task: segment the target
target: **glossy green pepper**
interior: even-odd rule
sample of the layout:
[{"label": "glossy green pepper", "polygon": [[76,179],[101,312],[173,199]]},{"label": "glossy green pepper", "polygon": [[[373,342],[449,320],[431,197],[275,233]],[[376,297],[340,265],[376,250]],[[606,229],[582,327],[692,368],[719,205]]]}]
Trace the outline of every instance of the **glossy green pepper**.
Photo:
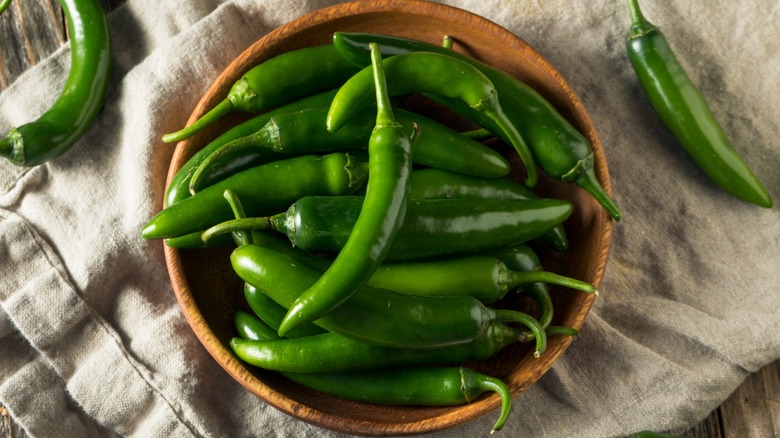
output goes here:
[{"label": "glossy green pepper", "polygon": [[632,24],[626,44],[629,59],[645,92],[658,115],[690,156],[711,179],[727,192],[738,198],[769,209],[774,204],[766,189],[750,169],[717,122],[708,105],[679,62],[665,37],[658,27],[647,21],[641,12],[637,0],[628,0]]},{"label": "glossy green pepper", "polygon": [[[377,46],[372,46],[372,71],[376,100],[376,123],[370,137],[368,148],[369,168],[366,192],[362,205],[350,234],[333,262],[317,280],[290,305],[287,314],[280,325],[279,332],[281,336],[301,325],[322,317],[335,309],[356,292],[369,280],[376,269],[383,261],[401,227],[406,213],[412,167],[411,158],[412,139],[401,124],[397,122],[393,113],[387,88],[381,55]],[[334,102],[340,97],[336,95]]]},{"label": "glossy green pepper", "polygon": [[475,255],[438,260],[381,264],[368,283],[373,286],[411,295],[432,296],[471,295],[486,304],[495,303],[503,298],[508,292],[528,283],[542,282],[571,288],[588,293],[595,293],[596,289],[589,283],[545,271],[517,271],[509,269],[505,263],[494,257]]},{"label": "glossy green pepper", "polygon": [[102,107],[106,96],[111,60],[111,46],[106,17],[98,0],[59,0],[67,21],[68,34],[71,38],[71,67],[66,83],[59,97],[50,108],[35,121],[11,129],[5,138],[0,139],[0,156],[7,158],[14,164],[24,166],[33,166],[41,164],[57,157],[69,150],[84,134],[92,124]]}]

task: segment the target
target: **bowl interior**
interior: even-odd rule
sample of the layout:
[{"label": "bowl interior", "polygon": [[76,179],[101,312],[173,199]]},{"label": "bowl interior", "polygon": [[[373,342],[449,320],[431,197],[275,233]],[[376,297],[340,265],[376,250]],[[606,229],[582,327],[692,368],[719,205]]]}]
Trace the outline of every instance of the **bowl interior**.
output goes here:
[{"label": "bowl interior", "polygon": [[[251,46],[231,63],[206,92],[190,117],[190,124],[226,96],[230,87],[241,75],[259,62],[288,51],[308,46],[328,43],[334,31],[381,33],[407,37],[439,44],[445,34],[453,37],[455,50],[465,52],[526,82],[549,100],[592,143],[598,179],[610,193],[609,177],[601,143],[591,121],[576,95],[562,77],[539,53],[508,31],[478,16],[454,7],[419,1],[356,1],[318,10],[273,31]],[[176,297],[186,318],[200,341],[220,365],[242,385],[268,403],[298,419],[341,432],[364,435],[398,435],[428,432],[458,425],[495,411],[501,403],[497,395],[487,395],[468,405],[444,408],[422,407],[389,407],[343,400],[293,384],[277,374],[245,365],[234,356],[228,342],[234,335],[232,319],[235,309],[246,309],[240,280],[232,271],[229,261],[230,249],[200,250],[177,250],[165,247],[166,260]],[[538,248],[545,269],[600,285],[608,256],[611,234],[611,222],[596,202],[580,189],[540,176],[539,194],[570,200],[575,206],[575,211],[565,225],[571,248],[564,254]],[[504,379],[516,395],[525,390],[543,375],[561,355],[570,343],[569,338],[553,337],[541,358],[533,359],[531,344],[518,344],[506,349],[485,363],[471,364],[479,370]],[[593,302],[594,296],[550,287],[556,309],[553,324],[580,328]],[[235,114],[226,117],[198,134],[179,143],[169,169],[168,182],[193,154],[226,129],[245,119],[247,115]],[[507,300],[503,305],[526,308],[529,304],[516,298]],[[451,124],[458,120],[445,113],[438,113],[436,119]],[[503,148],[515,168],[520,169],[519,161],[508,149]],[[519,179],[521,170],[512,173]]]}]

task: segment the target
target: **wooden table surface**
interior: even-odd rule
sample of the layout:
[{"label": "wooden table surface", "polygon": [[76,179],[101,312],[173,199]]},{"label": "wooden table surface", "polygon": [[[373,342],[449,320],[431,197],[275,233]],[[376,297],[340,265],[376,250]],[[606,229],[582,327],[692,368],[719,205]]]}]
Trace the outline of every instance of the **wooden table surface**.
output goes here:
[{"label": "wooden table surface", "polygon": [[[62,13],[57,0],[13,0],[11,5],[0,17],[0,85],[0,92],[5,89],[21,74],[54,51],[68,39]],[[688,432],[686,436],[702,438],[767,438],[780,437],[780,360],[753,374],[720,406],[703,421]],[[0,438],[19,438],[27,436],[11,417],[6,409],[0,405]],[[108,12],[126,0],[100,0]]]}]

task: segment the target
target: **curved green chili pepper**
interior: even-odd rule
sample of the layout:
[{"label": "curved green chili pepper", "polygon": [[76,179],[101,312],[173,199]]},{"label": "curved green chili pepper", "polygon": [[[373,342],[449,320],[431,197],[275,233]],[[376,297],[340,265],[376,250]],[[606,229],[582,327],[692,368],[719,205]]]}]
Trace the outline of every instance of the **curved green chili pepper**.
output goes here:
[{"label": "curved green chili pepper", "polygon": [[162,140],[167,143],[181,140],[198,132],[223,116],[235,110],[250,112],[258,112],[317,93],[338,87],[358,70],[338,55],[331,44],[308,47],[287,52],[267,60],[249,70],[233,85],[226,98],[219,103],[206,114],[192,124],[176,132],[163,135]]},{"label": "curved green chili pepper", "polygon": [[[223,145],[201,162],[190,180],[190,191],[194,193],[207,186],[209,181],[213,181],[213,174],[233,166],[236,161],[247,161],[246,156],[253,154],[266,154],[295,155],[328,152],[358,148],[363,149],[367,147],[371,132],[375,124],[375,116],[368,112],[362,112],[337,131],[331,132],[324,127],[328,111],[327,107],[314,107],[301,110],[277,114],[270,118],[267,124],[254,133],[234,140]],[[460,134],[430,119],[412,112],[394,109],[396,120],[404,126],[410,137],[415,131],[415,124],[420,131],[412,147],[412,163],[470,175],[489,178],[506,176],[510,170],[509,162],[495,150],[475,140]]]},{"label": "curved green chili pepper", "polygon": [[111,43],[106,18],[99,1],[95,0],[59,0],[67,20],[68,33],[71,37],[71,67],[66,83],[59,97],[50,108],[35,121],[11,129],[5,138],[0,139],[0,156],[7,158],[14,164],[24,166],[35,166],[55,158],[69,150],[84,134],[96,118],[104,102],[108,85],[111,60]]},{"label": "curved green chili pepper", "polygon": [[658,115],[687,152],[704,172],[716,183],[727,192],[738,198],[769,209],[774,203],[765,188],[749,168],[717,122],[708,105],[679,62],[662,32],[642,15],[637,0],[628,0],[632,24],[626,45],[630,62],[639,79],[641,85]]},{"label": "curved green chili pepper", "polygon": [[[368,63],[367,44],[370,40],[379,44],[384,56],[388,56],[416,52],[428,52],[441,53],[471,64],[487,76],[496,88],[502,110],[522,134],[533,156],[535,163],[551,177],[557,180],[575,184],[585,190],[598,201],[614,220],[619,220],[621,216],[620,209],[598,181],[593,168],[594,159],[591,147],[586,138],[576,129],[543,97],[531,87],[508,74],[485,64],[471,57],[440,46],[406,38],[373,34],[336,32],[333,36],[333,43],[340,54],[358,66],[364,67]],[[454,99],[448,99],[446,104],[455,106],[457,111],[490,130],[505,142],[512,143],[495,122],[478,111],[474,111]]]},{"label": "curved green chili pepper", "polygon": [[376,271],[369,282],[371,286],[395,291],[401,293],[422,296],[436,296],[467,295],[475,297],[485,304],[490,304],[499,301],[510,291],[524,284],[535,282],[542,282],[567,287],[588,293],[595,293],[596,289],[591,284],[547,271],[517,271],[511,270],[497,258],[485,256],[469,256],[439,260],[399,263],[384,263]]},{"label": "curved green chili pepper", "polygon": [[269,214],[283,210],[302,196],[315,193],[325,195],[350,194],[365,183],[366,175],[362,165],[357,165],[349,154],[335,153],[324,156],[305,156],[278,161],[259,166],[243,171],[207,188],[195,195],[165,208],[147,223],[140,234],[146,239],[154,239],[180,236],[204,229],[232,217],[230,208],[224,200],[223,193],[226,188],[236,192],[244,201],[248,215]]},{"label": "curved green chili pepper", "polygon": [[[385,260],[404,260],[481,251],[522,243],[539,237],[567,219],[574,208],[567,201],[555,199],[511,200],[443,199],[409,200],[403,223],[386,256]],[[273,230],[286,234],[294,246],[310,252],[335,254],[341,251],[350,235],[364,200],[358,196],[310,196],[299,199],[286,212],[268,217],[260,217],[227,221],[214,226],[203,233],[202,238],[207,241],[218,235],[240,230]]]},{"label": "curved green chili pepper", "polygon": [[[515,322],[530,328],[536,337],[536,348],[534,355],[538,358],[546,348],[547,339],[544,330],[534,318],[522,312],[504,309],[490,309],[472,297],[423,297],[404,295],[382,289],[364,286],[332,311],[313,322],[319,326],[331,332],[373,345],[401,348],[433,348],[454,346],[475,342],[487,336],[493,326],[509,322]],[[244,245],[235,249],[231,255],[231,263],[237,275],[244,281],[256,287],[284,307],[289,307],[322,276],[322,271],[313,268],[286,254],[256,245]]]},{"label": "curved green chili pepper", "polygon": [[[190,187],[190,181],[196,170],[207,157],[227,143],[255,132],[263,126],[274,116],[281,113],[322,106],[327,108],[335,95],[336,90],[331,90],[297,100],[254,117],[237,125],[220,135],[189,158],[185,164],[179,169],[171,180],[165,194],[165,206],[170,206],[191,196]],[[254,150],[249,153],[245,151],[236,159],[230,159],[230,165],[224,165],[201,177],[201,187],[209,186],[239,172],[270,161],[285,158],[281,155],[268,150]]]},{"label": "curved green chili pepper", "polygon": [[501,429],[509,415],[512,397],[511,392],[504,382],[497,378],[485,375],[464,367],[410,367],[404,368],[376,370],[347,373],[332,373],[324,375],[311,375],[287,373],[285,376],[296,382],[332,395],[358,401],[390,405],[416,405],[445,406],[465,404],[475,400],[486,391],[495,391],[503,401],[500,414],[490,433]]},{"label": "curved green chili pepper", "polygon": [[289,307],[288,312],[280,325],[279,331],[280,337],[300,325],[314,320],[332,311],[363,286],[385,257],[403,221],[406,210],[411,176],[411,147],[412,141],[402,125],[395,120],[388,93],[381,55],[377,47],[372,46],[372,67],[377,109],[376,125],[371,135],[368,147],[369,161],[369,174],[366,193],[358,216],[347,240],[335,259],[322,276]]},{"label": "curved green chili pepper", "polygon": [[[420,52],[394,56],[383,61],[388,80],[388,91],[393,96],[403,95],[411,93],[427,93],[443,96],[462,103],[492,121],[502,132],[517,152],[526,169],[526,185],[535,187],[538,177],[534,160],[523,138],[504,113],[495,88],[489,78],[472,66],[456,58],[438,53],[424,53]],[[363,110],[369,102],[366,95],[371,86],[371,69],[366,67],[348,80],[339,90],[331,105],[327,121],[327,129],[331,131],[337,130],[359,111]]]}]

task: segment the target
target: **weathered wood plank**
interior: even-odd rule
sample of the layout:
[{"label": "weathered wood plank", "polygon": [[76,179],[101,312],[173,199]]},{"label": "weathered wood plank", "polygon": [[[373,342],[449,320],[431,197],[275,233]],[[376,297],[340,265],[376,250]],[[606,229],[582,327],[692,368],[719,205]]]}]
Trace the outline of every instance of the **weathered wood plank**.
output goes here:
[{"label": "weathered wood plank", "polygon": [[724,436],[729,437],[760,438],[780,436],[780,384],[780,363],[775,362],[749,377],[722,405]]},{"label": "weathered wood plank", "polygon": [[22,73],[49,55],[65,42],[66,36],[64,18],[59,3],[55,0],[38,0],[34,1],[20,0],[14,0],[7,10],[0,17],[0,74],[0,89],[5,89]]}]

